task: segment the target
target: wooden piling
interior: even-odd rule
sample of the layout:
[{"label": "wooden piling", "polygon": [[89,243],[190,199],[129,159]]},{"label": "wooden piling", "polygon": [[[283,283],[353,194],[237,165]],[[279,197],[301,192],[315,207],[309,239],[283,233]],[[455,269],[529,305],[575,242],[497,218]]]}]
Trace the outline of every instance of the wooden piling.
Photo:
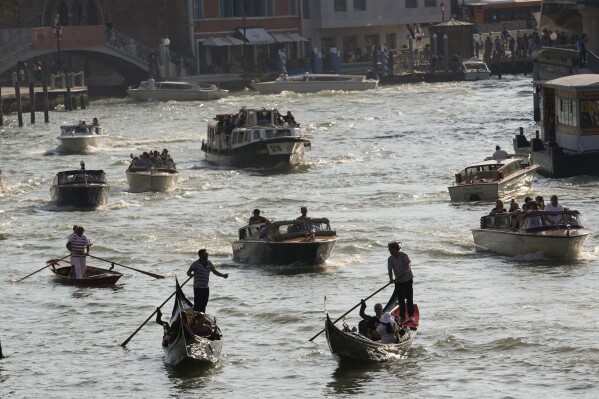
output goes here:
[{"label": "wooden piling", "polygon": [[29,87],[30,107],[30,119],[32,124],[35,124],[35,114],[36,108],[35,93],[34,82],[30,80]]},{"label": "wooden piling", "polygon": [[19,85],[18,80],[16,80],[14,86],[15,90],[16,106],[17,106],[18,120],[19,127],[22,127],[23,125],[22,105],[21,100],[20,86]]},{"label": "wooden piling", "polygon": [[80,109],[84,110],[85,108],[86,110],[85,100],[85,96],[82,94],[80,97]]},{"label": "wooden piling", "polygon": [[65,109],[68,111],[72,111],[73,109],[70,81],[69,77],[67,74],[66,81],[66,85],[65,104]]},{"label": "wooden piling", "polygon": [[49,123],[49,108],[48,87],[48,81],[44,77],[43,82],[43,101],[44,117],[44,121],[45,123]]},{"label": "wooden piling", "polygon": [[0,126],[3,126],[3,117],[2,104],[3,106],[1,91],[1,86],[0,88]]}]

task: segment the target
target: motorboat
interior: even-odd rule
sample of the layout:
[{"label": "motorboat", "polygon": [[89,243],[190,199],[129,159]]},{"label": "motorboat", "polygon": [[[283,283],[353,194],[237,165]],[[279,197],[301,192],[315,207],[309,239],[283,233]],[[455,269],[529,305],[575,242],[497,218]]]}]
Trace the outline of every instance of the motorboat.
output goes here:
[{"label": "motorboat", "polygon": [[104,170],[86,170],[82,161],[82,168],[78,170],[70,170],[58,172],[55,177],[51,190],[52,200],[56,206],[63,207],[88,208],[93,209],[107,202],[110,187],[106,180],[106,176]]},{"label": "motorboat", "polygon": [[247,108],[243,107],[237,114],[220,114],[208,122],[207,137],[202,143],[201,149],[204,153],[206,162],[220,166],[270,168],[275,167],[289,167],[299,164],[302,160],[306,149],[310,149],[311,141],[303,137],[299,126],[289,111],[284,117],[274,108]]},{"label": "motorboat", "polygon": [[142,81],[137,88],[128,88],[127,93],[133,99],[140,102],[149,101],[199,101],[214,100],[227,97],[230,91],[219,88],[217,85],[208,83],[195,83],[175,81],[167,81],[157,82],[150,79],[147,81]]},{"label": "motorboat", "polygon": [[59,149],[64,152],[81,153],[88,151],[91,147],[98,148],[106,141],[109,136],[101,126],[89,125],[83,121],[76,125],[67,125],[61,126],[61,134],[57,137],[60,143]]},{"label": "motorboat", "polygon": [[[325,329],[327,342],[331,353],[342,359],[350,359],[351,361],[372,362],[394,361],[398,360],[405,356],[409,350],[417,334],[420,317],[418,306],[414,303],[414,322],[407,322],[401,323],[396,320],[398,327],[398,333],[395,343],[381,343],[363,335],[356,328],[350,329],[344,318],[341,329],[334,324],[338,319],[334,321],[330,319],[328,311],[325,310]],[[396,317],[400,316],[398,308],[395,304],[393,308],[385,307],[384,311],[388,311]]]},{"label": "motorboat", "polygon": [[144,192],[151,191],[158,192],[167,191],[176,186],[179,173],[174,162],[170,157],[165,159],[155,158],[157,159],[147,159],[142,157],[133,159],[125,173],[129,187],[129,192]]},{"label": "motorboat", "polygon": [[485,62],[481,60],[476,57],[470,59],[462,62],[461,69],[463,76],[464,80],[469,81],[486,80],[490,79],[491,72],[489,68]]},{"label": "motorboat", "polygon": [[108,269],[88,265],[85,270],[85,274],[84,278],[78,279],[75,276],[75,272],[73,267],[69,262],[62,260],[49,260],[47,263],[50,267],[51,272],[55,275],[57,281],[62,284],[79,286],[84,287],[107,287],[114,286],[118,280],[122,277],[122,273],[113,270],[114,264]]},{"label": "motorboat", "polygon": [[515,212],[486,215],[480,218],[480,228],[472,230],[474,242],[477,251],[489,251],[508,256],[519,256],[539,253],[546,257],[564,259],[576,258],[580,252],[591,231],[583,226],[579,212],[574,210],[554,211],[530,211],[523,212],[519,210]]},{"label": "motorboat", "polygon": [[539,166],[530,163],[529,158],[522,158],[517,157],[500,160],[496,160],[488,158],[484,161],[475,163],[468,166],[455,175],[455,182],[453,186],[448,187],[450,197],[452,201],[494,201],[505,195],[530,187],[533,177]]},{"label": "motorboat", "polygon": [[378,84],[378,80],[374,79],[369,79],[364,75],[319,74],[308,73],[297,75],[290,75],[284,74],[280,76],[274,81],[256,82],[254,81],[250,84],[253,89],[265,94],[275,94],[284,91],[288,91],[300,93],[314,93],[326,90],[345,91],[360,91],[364,90],[375,89]]},{"label": "motorboat", "polygon": [[[174,305],[169,324],[165,329],[162,341],[162,345],[165,355],[165,362],[172,366],[178,366],[186,364],[214,364],[220,360],[224,341],[221,330],[216,323],[216,317],[202,313],[206,323],[200,327],[210,326],[208,329],[201,329],[194,323],[200,312],[193,311],[193,303],[186,297],[177,280]],[[157,318],[157,322],[161,323]]]},{"label": "motorboat", "polygon": [[294,263],[299,263],[311,265],[318,265],[324,263],[330,255],[337,240],[336,230],[331,229],[328,218],[308,218],[302,219],[277,221],[246,225],[239,229],[239,238],[232,243],[234,260],[256,264],[269,264],[286,265]]}]

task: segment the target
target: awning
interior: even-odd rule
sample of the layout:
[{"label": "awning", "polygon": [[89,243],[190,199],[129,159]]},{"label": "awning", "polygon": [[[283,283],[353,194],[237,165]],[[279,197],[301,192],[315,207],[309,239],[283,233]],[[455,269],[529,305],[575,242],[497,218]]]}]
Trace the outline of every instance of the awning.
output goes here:
[{"label": "awning", "polygon": [[270,44],[275,42],[274,38],[269,34],[262,28],[238,28],[237,30],[243,35],[244,35],[248,42],[248,44],[256,45],[265,44]]},{"label": "awning", "polygon": [[244,41],[231,37],[232,36],[229,36],[225,37],[215,38],[211,37],[206,39],[201,42],[202,45],[206,46],[210,46],[219,47],[226,46],[243,45]]},{"label": "awning", "polygon": [[279,43],[292,42],[306,42],[310,40],[301,36],[297,33],[292,33],[286,32],[288,33],[280,34],[273,34],[272,36],[274,37],[275,41]]}]

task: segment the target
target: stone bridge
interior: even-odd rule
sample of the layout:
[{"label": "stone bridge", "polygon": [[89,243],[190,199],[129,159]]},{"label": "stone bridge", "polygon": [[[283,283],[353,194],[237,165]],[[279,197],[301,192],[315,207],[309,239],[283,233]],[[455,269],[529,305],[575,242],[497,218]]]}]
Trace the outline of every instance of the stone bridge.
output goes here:
[{"label": "stone bridge", "polygon": [[[144,46],[123,34],[113,31],[108,38],[104,26],[100,25],[90,26],[65,26],[59,29],[52,27],[9,29],[0,29],[0,76],[15,69],[19,61],[28,61],[39,56],[62,54],[61,59],[65,59],[65,53],[84,55],[88,59],[99,63],[122,75],[126,82],[135,83],[147,79],[150,66],[149,61],[151,53],[158,54],[158,50]],[[46,73],[53,72],[47,69]]]}]

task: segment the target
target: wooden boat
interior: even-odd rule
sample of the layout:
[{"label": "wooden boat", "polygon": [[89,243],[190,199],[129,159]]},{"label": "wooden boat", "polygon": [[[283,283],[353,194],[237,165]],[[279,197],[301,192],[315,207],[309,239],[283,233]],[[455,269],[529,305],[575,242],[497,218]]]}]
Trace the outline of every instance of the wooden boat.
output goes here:
[{"label": "wooden boat", "polygon": [[338,328],[331,320],[327,311],[325,315],[325,328],[326,336],[329,348],[332,354],[336,355],[343,359],[349,359],[367,362],[376,362],[394,360],[406,355],[412,344],[416,336],[420,318],[418,307],[414,303],[416,322],[409,326],[405,326],[398,325],[402,331],[400,331],[400,336],[397,343],[385,344],[372,340],[350,329],[344,321],[343,328]]},{"label": "wooden boat", "polygon": [[84,169],[84,164],[82,161],[82,169],[64,171],[60,172],[56,175],[51,190],[52,200],[58,207],[72,207],[88,209],[93,209],[107,202],[110,187],[106,180],[105,172],[102,170],[88,170]]},{"label": "wooden boat", "polygon": [[455,175],[455,182],[453,186],[448,187],[450,197],[452,201],[494,201],[505,195],[516,192],[530,186],[533,177],[538,167],[528,162],[528,158],[509,158],[502,160],[485,159],[487,160],[475,163],[468,166]]},{"label": "wooden boat", "polygon": [[154,191],[158,192],[167,191],[172,188],[177,184],[179,172],[177,170],[175,164],[172,159],[160,160],[158,164],[152,164],[150,159],[137,158],[132,160],[126,172],[127,181],[129,185],[129,192],[141,192]]},{"label": "wooden boat", "polygon": [[490,251],[509,256],[518,256],[538,253],[550,258],[568,259],[577,257],[591,232],[582,225],[578,211],[569,210],[560,212],[538,211],[528,211],[524,213],[519,212],[496,214],[492,216],[488,215],[481,217],[481,228],[472,230],[475,247],[477,251]]},{"label": "wooden boat", "polygon": [[336,231],[331,229],[328,218],[311,218],[307,220],[286,220],[272,222],[270,229],[265,223],[247,225],[239,229],[239,237],[232,244],[234,258],[238,261],[261,264],[274,264],[285,265],[293,263],[313,264],[317,265],[325,262],[328,258],[334,247],[337,240]]},{"label": "wooden boat", "polygon": [[86,268],[84,279],[76,279],[73,266],[69,262],[62,260],[50,260],[46,263],[50,265],[50,269],[57,279],[61,284],[85,287],[105,287],[114,286],[118,280],[122,277],[122,273],[117,272],[112,270],[114,265],[109,269],[100,268],[88,265]]},{"label": "wooden boat", "polygon": [[213,84],[203,83],[196,83],[173,81],[156,82],[152,80],[142,81],[137,88],[130,88],[126,91],[130,97],[137,101],[200,101],[213,100],[227,97],[230,91],[222,89]]},{"label": "wooden boat", "polygon": [[197,335],[194,331],[191,322],[193,318],[198,312],[193,312],[193,303],[187,299],[177,281],[175,299],[169,327],[162,340],[162,345],[165,355],[165,362],[170,365],[177,366],[187,363],[215,363],[219,361],[221,356],[223,342],[223,338],[220,329],[216,324],[216,318],[205,314],[205,318],[210,324],[213,330],[210,335]]},{"label": "wooden boat", "polygon": [[463,62],[461,68],[463,75],[464,80],[469,81],[486,80],[490,79],[491,72],[487,65],[484,61],[480,60],[476,57],[470,59]]},{"label": "wooden boat", "polygon": [[78,125],[69,125],[61,126],[61,133],[58,137],[60,144],[60,150],[73,153],[83,153],[87,151],[92,147],[96,148],[101,146],[109,136],[100,126],[87,125],[83,122]]},{"label": "wooden boat", "polygon": [[306,149],[310,149],[310,141],[302,136],[299,125],[285,121],[282,115],[275,109],[251,109],[243,107],[238,114],[218,115],[208,123],[207,138],[202,144],[201,150],[205,153],[206,161],[219,166],[268,168],[293,166],[301,162]]},{"label": "wooden boat", "polygon": [[326,90],[349,91],[362,91],[376,88],[379,80],[369,79],[364,75],[317,74],[309,73],[300,75],[282,75],[274,81],[256,82],[251,83],[252,88],[262,93],[269,94],[281,93],[283,91],[288,91],[300,93],[314,93]]}]

